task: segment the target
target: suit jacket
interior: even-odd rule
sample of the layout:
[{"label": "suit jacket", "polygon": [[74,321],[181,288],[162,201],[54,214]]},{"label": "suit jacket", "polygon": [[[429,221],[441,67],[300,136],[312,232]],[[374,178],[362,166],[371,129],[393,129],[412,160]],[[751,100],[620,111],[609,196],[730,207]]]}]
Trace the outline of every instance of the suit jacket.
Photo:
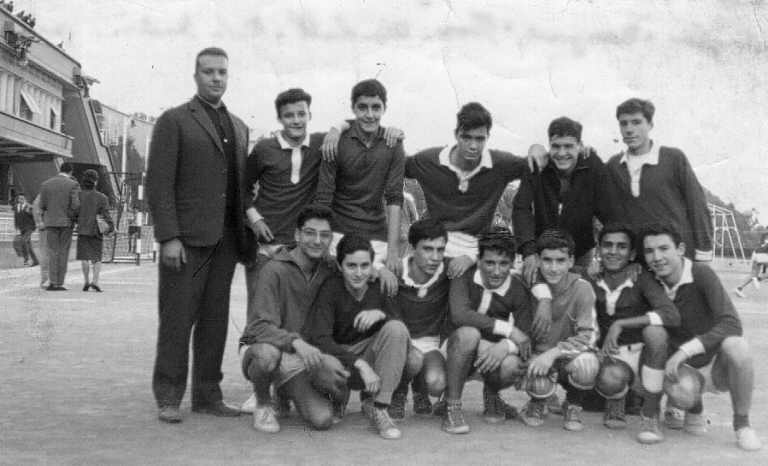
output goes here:
[{"label": "suit jacket", "polygon": [[[163,113],[155,123],[150,148],[147,175],[147,191],[149,207],[154,220],[154,234],[157,241],[161,243],[178,237],[185,245],[200,247],[214,245],[222,238],[225,218],[227,183],[227,159],[216,129],[198,99],[194,98],[188,102]],[[252,242],[245,226],[245,205],[250,204],[245,181],[248,138],[248,127],[238,118],[229,112],[236,139],[235,155],[238,185],[234,202],[236,210],[236,230],[240,252],[244,257]]]},{"label": "suit jacket", "polygon": [[102,235],[99,231],[97,225],[97,217],[101,216],[105,222],[109,225],[110,230],[114,229],[114,223],[108,210],[109,204],[107,196],[100,192],[94,189],[80,191],[81,204],[77,224],[77,229],[78,235],[85,236],[92,236],[101,237]]},{"label": "suit jacket", "polygon": [[43,222],[46,228],[51,227],[71,227],[78,214],[80,203],[79,196],[80,188],[78,183],[67,175],[60,173],[44,182],[41,187],[40,194],[40,206],[43,217]]}]

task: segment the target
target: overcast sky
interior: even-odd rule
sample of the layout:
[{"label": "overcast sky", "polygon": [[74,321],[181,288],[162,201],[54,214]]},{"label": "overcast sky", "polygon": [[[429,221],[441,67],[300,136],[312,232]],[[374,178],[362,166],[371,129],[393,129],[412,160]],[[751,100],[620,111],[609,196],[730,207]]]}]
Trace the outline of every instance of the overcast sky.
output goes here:
[{"label": "overcast sky", "polygon": [[768,4],[762,1],[538,1],[426,0],[400,1],[322,0],[242,1],[162,0],[16,0],[17,8],[36,13],[38,30],[54,43],[64,40],[66,50],[82,64],[84,73],[101,80],[92,89],[93,97],[127,112],[138,111],[156,115],[194,95],[193,68],[195,52],[209,45],[223,46],[230,54],[230,80],[225,102],[258,133],[277,127],[272,101],[279,91],[298,85],[313,94],[313,130],[319,131],[350,114],[349,90],[360,79],[377,76],[389,89],[389,106],[383,122],[405,130],[407,152],[451,142],[456,110],[464,103],[475,100],[485,104],[495,117],[489,145],[523,155],[531,143],[546,143],[546,127],[551,119],[565,114],[584,123],[584,139],[605,159],[622,149],[614,112],[617,104],[633,95],[653,100],[657,107],[653,137],[660,144],[683,148],[704,185],[742,210],[758,207],[763,223],[768,223]]}]

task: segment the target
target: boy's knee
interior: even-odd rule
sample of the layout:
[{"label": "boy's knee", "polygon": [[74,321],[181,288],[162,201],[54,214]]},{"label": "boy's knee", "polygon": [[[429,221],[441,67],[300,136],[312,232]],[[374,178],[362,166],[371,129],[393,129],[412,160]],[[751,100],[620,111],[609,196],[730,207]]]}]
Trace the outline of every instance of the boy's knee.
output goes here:
[{"label": "boy's knee", "polygon": [[430,395],[434,396],[438,396],[443,393],[446,387],[446,383],[445,374],[443,370],[428,370],[425,374],[425,383],[428,391]]},{"label": "boy's knee", "polygon": [[252,345],[246,349],[247,353],[243,359],[243,371],[249,380],[253,380],[266,373],[270,373],[275,371],[279,365],[282,353],[278,348],[270,344],[260,343]]},{"label": "boy's knee", "polygon": [[459,328],[454,331],[450,338],[452,345],[459,345],[463,348],[475,348],[479,344],[481,337],[479,330],[473,327],[464,326]]},{"label": "boy's knee", "polygon": [[380,332],[390,338],[409,339],[410,335],[407,328],[404,323],[398,320],[390,320],[384,324],[380,330]]},{"label": "boy's knee", "polygon": [[744,338],[739,336],[732,336],[723,340],[720,350],[728,363],[740,367],[746,367],[752,365],[752,355],[750,351],[749,346]]},{"label": "boy's knee", "polygon": [[408,378],[412,378],[421,372],[424,364],[424,358],[422,353],[418,350],[413,347],[409,348],[406,364],[406,374]]},{"label": "boy's knee", "polygon": [[653,350],[666,350],[668,342],[668,334],[666,330],[663,326],[653,325],[648,325],[642,331],[644,345]]}]

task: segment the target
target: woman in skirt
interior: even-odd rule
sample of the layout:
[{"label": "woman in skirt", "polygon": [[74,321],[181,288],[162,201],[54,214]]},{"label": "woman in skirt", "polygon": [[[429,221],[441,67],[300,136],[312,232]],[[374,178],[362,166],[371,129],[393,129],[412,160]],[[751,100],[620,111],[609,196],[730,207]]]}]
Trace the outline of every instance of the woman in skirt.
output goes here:
[{"label": "woman in skirt", "polygon": [[[114,229],[114,225],[108,210],[108,198],[102,193],[95,189],[98,183],[98,174],[94,169],[89,169],[84,172],[82,184],[83,189],[80,193],[80,208],[77,223],[77,230],[78,234],[76,255],[76,259],[81,261],[84,278],[83,291],[94,290],[98,292],[102,291],[98,284],[101,265],[103,241],[103,234],[110,234]],[[106,222],[108,228],[106,232],[101,233],[98,223],[99,218]],[[93,268],[92,280],[89,281],[90,269]]]}]

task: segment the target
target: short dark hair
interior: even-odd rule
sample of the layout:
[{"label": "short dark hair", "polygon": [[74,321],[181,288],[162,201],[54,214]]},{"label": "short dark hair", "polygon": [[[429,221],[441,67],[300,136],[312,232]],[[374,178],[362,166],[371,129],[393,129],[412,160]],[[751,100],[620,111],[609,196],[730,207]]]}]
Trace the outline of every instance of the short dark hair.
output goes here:
[{"label": "short dark hair", "polygon": [[408,241],[411,246],[415,248],[421,240],[431,240],[441,238],[447,239],[447,232],[443,223],[433,218],[425,218],[415,222],[410,226],[408,234]]},{"label": "short dark hair", "polygon": [[481,234],[478,239],[478,259],[481,259],[486,251],[494,251],[498,253],[508,255],[510,259],[514,260],[517,247],[516,242],[512,234],[507,228],[500,227],[496,227],[486,232]]},{"label": "short dark hair", "polygon": [[564,116],[552,120],[548,128],[548,138],[551,139],[554,137],[569,137],[567,136],[575,137],[577,141],[581,142],[582,126],[579,122]]},{"label": "short dark hair", "polygon": [[225,50],[221,48],[217,47],[207,47],[198,52],[195,59],[195,72],[197,72],[199,64],[199,58],[202,56],[222,56],[228,60],[228,56]]},{"label": "short dark hair", "polygon": [[616,222],[610,222],[605,224],[603,228],[600,232],[598,236],[598,243],[601,243],[603,239],[607,234],[614,233],[622,233],[626,234],[628,238],[630,243],[630,247],[636,250],[636,235],[633,229],[627,224]]},{"label": "short dark hair", "polygon": [[353,233],[344,236],[339,242],[336,249],[336,259],[338,264],[341,265],[343,260],[348,254],[352,254],[358,251],[365,251],[369,253],[372,261],[374,260],[374,251],[370,241],[368,239]]},{"label": "short dark hair", "polygon": [[326,220],[330,224],[332,223],[333,215],[332,210],[328,207],[316,204],[311,204],[302,208],[298,215],[296,227],[299,229],[303,228],[307,221],[311,219]]},{"label": "short dark hair", "polygon": [[99,176],[97,171],[93,169],[87,169],[83,174],[82,184],[84,189],[89,189],[87,190],[94,189],[98,181]]},{"label": "short dark hair", "polygon": [[74,165],[70,162],[65,162],[61,164],[60,168],[60,172],[70,174],[72,173],[74,169]]},{"label": "short dark hair", "polygon": [[658,222],[656,223],[648,223],[641,226],[638,241],[642,249],[645,238],[649,236],[666,235],[671,238],[675,247],[679,246],[682,241],[682,236],[678,227],[673,222]]},{"label": "short dark hair", "polygon": [[292,88],[278,94],[275,100],[275,108],[279,119],[280,115],[280,111],[282,106],[303,101],[307,102],[307,107],[311,106],[312,96],[300,88]]},{"label": "short dark hair", "polygon": [[484,127],[490,132],[492,125],[492,118],[490,112],[481,104],[477,102],[470,102],[461,107],[461,108],[457,114],[456,132],[463,130],[469,130]]},{"label": "short dark hair", "polygon": [[573,256],[575,253],[575,243],[571,235],[566,231],[560,228],[551,228],[543,231],[536,241],[536,249],[539,254],[545,250],[549,249],[562,250],[566,250],[569,256]]},{"label": "short dark hair", "polygon": [[387,103],[387,93],[386,89],[381,82],[375,79],[368,79],[359,82],[352,88],[351,95],[351,102],[353,106],[357,99],[362,96],[376,97],[376,96],[380,97],[385,107]]},{"label": "short dark hair", "polygon": [[642,113],[648,123],[652,123],[655,112],[655,107],[651,101],[638,98],[630,98],[619,105],[616,110],[616,118],[618,119],[620,115],[627,114]]}]

